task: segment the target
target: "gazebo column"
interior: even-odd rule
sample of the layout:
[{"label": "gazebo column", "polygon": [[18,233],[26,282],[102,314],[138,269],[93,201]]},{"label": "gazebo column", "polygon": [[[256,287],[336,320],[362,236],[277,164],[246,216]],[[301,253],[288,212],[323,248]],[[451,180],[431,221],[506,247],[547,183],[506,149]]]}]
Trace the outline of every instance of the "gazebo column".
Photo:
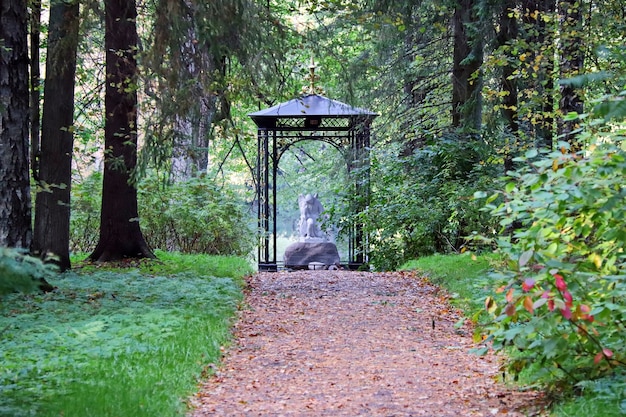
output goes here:
[{"label": "gazebo column", "polygon": [[260,232],[258,250],[258,267],[260,271],[277,271],[276,234],[276,137],[275,131],[270,131],[264,128],[258,128],[257,171],[257,176],[258,228]]},{"label": "gazebo column", "polygon": [[[350,132],[351,151],[353,160],[349,166],[349,170],[353,176],[352,209],[353,214],[357,214],[365,211],[369,203],[370,171],[369,157],[370,135],[370,130],[368,125],[364,126],[358,126],[357,129]],[[349,235],[349,269],[356,269],[368,263],[367,242],[367,235],[365,231],[365,224],[356,220],[352,225]]]}]

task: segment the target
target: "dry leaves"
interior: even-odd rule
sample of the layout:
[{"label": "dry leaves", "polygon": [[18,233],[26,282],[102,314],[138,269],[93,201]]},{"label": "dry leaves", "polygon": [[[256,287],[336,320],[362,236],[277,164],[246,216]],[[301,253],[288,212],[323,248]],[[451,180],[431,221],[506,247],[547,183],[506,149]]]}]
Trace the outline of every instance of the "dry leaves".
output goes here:
[{"label": "dry leaves", "polygon": [[500,365],[493,356],[477,357],[467,352],[472,347],[471,328],[453,328],[460,317],[437,288],[409,272],[377,273],[338,271],[297,271],[257,274],[249,279],[248,308],[242,310],[235,331],[234,345],[227,351],[222,367],[200,387],[200,391],[191,401],[193,417],[218,416],[486,416],[516,416],[539,415],[541,397],[538,393],[511,391],[493,381]]}]

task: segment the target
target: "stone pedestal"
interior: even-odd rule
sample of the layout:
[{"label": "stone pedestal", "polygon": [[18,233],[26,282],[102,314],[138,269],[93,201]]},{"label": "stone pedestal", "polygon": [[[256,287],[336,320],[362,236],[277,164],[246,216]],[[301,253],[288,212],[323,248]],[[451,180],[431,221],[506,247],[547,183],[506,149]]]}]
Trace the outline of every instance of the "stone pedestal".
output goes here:
[{"label": "stone pedestal", "polygon": [[340,262],[340,257],[336,245],[330,242],[296,242],[288,246],[285,251],[284,258],[284,265],[288,268],[308,268],[310,262],[318,262],[326,266],[335,265]]}]

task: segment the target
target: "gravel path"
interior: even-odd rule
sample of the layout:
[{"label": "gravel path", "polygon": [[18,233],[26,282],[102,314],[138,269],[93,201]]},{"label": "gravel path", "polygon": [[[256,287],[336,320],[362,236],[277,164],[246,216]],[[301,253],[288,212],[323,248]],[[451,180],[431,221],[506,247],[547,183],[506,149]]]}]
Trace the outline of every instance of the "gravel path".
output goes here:
[{"label": "gravel path", "polygon": [[494,356],[478,357],[468,352],[472,346],[471,331],[466,325],[457,330],[454,325],[461,317],[449,305],[443,292],[415,274],[406,272],[380,273],[337,271],[298,271],[294,272],[262,273],[250,277],[246,304],[235,327],[235,338],[215,375],[203,382],[197,395],[191,399],[191,417],[220,416],[432,416],[540,416],[541,396],[534,392],[511,391],[496,382],[499,364]]}]

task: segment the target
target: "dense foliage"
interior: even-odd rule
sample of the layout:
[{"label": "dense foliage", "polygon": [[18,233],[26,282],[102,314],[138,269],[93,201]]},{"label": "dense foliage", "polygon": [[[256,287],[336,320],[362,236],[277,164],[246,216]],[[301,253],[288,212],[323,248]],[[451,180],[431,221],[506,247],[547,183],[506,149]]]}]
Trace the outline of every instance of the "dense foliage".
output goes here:
[{"label": "dense foliage", "polygon": [[[402,264],[401,269],[417,270],[432,282],[442,287],[449,301],[464,312],[466,317],[480,317],[479,326],[490,319],[482,314],[485,309],[485,299],[493,290],[493,285],[498,282],[499,276],[489,272],[495,270],[501,270],[508,257],[502,253],[466,253],[461,255],[453,254],[444,255],[440,254],[424,257]],[[576,384],[577,396],[564,395],[563,391],[550,391],[551,397],[559,399],[551,408],[550,416],[559,417],[573,417],[583,415],[591,417],[620,417],[624,415],[624,391],[626,387],[626,373],[622,367],[606,374],[601,378],[581,381]],[[522,385],[537,386],[538,382],[548,382],[549,386],[554,387],[556,381],[561,388],[571,387],[567,380],[551,378],[550,373],[545,373],[543,378],[539,379],[537,371],[545,372],[542,365],[533,364],[524,372],[511,374],[504,368],[501,377],[502,382],[510,383],[514,378]],[[526,351],[521,352],[511,344],[505,351],[509,356],[515,358],[519,355],[525,355]],[[464,318],[454,325],[462,332],[468,319]],[[571,390],[564,393],[570,394]],[[562,378],[563,373],[559,372]]]},{"label": "dense foliage", "polygon": [[586,117],[590,121],[581,135],[591,143],[585,151],[573,152],[567,143],[559,143],[559,150],[531,150],[517,160],[520,169],[510,173],[509,181],[503,190],[489,197],[487,207],[498,220],[504,231],[509,228],[513,233],[497,235],[498,248],[509,258],[508,266],[492,276],[502,284],[495,294],[486,298],[485,307],[494,320],[486,326],[488,339],[497,350],[511,345],[517,349],[507,368],[513,373],[531,372],[534,377],[549,383],[566,381],[566,385],[589,386],[589,380],[623,373],[626,368],[626,357],[623,349],[626,338],[626,292],[624,286],[626,279],[626,191],[622,185],[626,170],[625,130],[619,123],[625,116],[622,92],[603,98]]},{"label": "dense foliage", "polygon": [[[204,253],[218,255],[250,255],[253,243],[253,233],[244,201],[228,186],[219,187],[216,183],[205,176],[169,184],[155,175],[145,178],[138,186],[138,197],[141,226],[148,242],[153,248],[188,253]],[[101,189],[101,174],[96,173],[77,185],[73,190],[72,231],[71,237],[72,249],[78,252],[85,252],[91,249],[97,240],[99,219],[98,215]]]},{"label": "dense foliage", "polygon": [[393,269],[410,259],[434,253],[459,252],[467,245],[466,237],[476,233],[484,233],[493,228],[491,217],[481,211],[482,205],[471,198],[476,190],[493,184],[493,178],[499,175],[500,168],[489,163],[490,146],[481,140],[464,141],[454,136],[432,141],[407,157],[397,157],[397,149],[393,145],[374,153],[373,165],[372,188],[375,197],[371,202],[367,212],[371,236],[371,261],[378,270]]},{"label": "dense foliage", "polygon": [[180,251],[184,253],[203,253],[221,255],[234,255],[247,256],[252,252],[254,234],[242,200],[228,187],[219,187],[207,177],[198,177],[166,186],[156,178],[150,178],[142,182],[139,188],[141,205],[140,212],[144,234],[153,247],[171,251]]},{"label": "dense foliage", "polygon": [[626,231],[623,220],[626,215],[626,194],[623,188],[623,179],[626,172],[626,152],[619,147],[609,144],[599,146],[587,156],[558,151],[539,156],[532,150],[523,161],[527,163],[507,185],[503,195],[505,202],[498,206],[492,206],[494,214],[505,227],[518,220],[522,226],[508,239],[500,238],[497,246],[511,258],[510,268],[499,277],[507,283],[497,291],[502,295],[487,298],[486,308],[495,317],[491,335],[497,349],[511,344],[523,351],[509,366],[516,373],[537,363],[542,371],[578,381],[602,375],[616,367],[626,366],[623,348],[626,332],[623,326],[626,315],[626,292],[623,287],[626,276]]}]

